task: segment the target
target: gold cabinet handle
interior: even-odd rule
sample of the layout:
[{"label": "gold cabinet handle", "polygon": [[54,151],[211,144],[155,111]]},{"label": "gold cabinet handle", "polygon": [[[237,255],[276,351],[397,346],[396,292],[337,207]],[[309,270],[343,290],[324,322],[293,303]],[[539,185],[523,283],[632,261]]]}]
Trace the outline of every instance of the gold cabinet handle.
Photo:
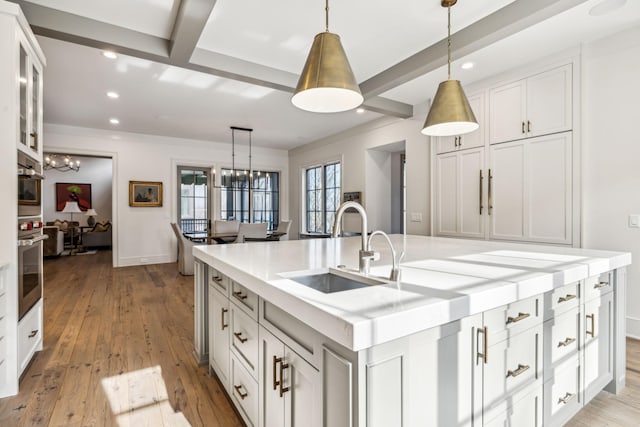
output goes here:
[{"label": "gold cabinet handle", "polygon": [[274,355],[273,358],[273,366],[272,364],[273,372],[273,390],[276,390],[278,385],[280,385],[280,381],[277,380],[276,371],[276,366],[277,364],[282,362],[282,358],[279,358]]},{"label": "gold cabinet handle", "polygon": [[521,123],[521,128],[522,134],[525,134],[525,123],[523,120]]},{"label": "gold cabinet handle", "polygon": [[609,282],[600,282],[596,284],[595,284],[593,288],[595,289],[599,289],[604,287],[609,286]]},{"label": "gold cabinet handle", "polygon": [[242,291],[237,291],[232,294],[238,299],[242,300],[247,299],[248,296],[247,295],[242,293]]},{"label": "gold cabinet handle", "polygon": [[454,147],[457,147],[458,143],[458,137],[456,136],[454,136]]},{"label": "gold cabinet handle", "polygon": [[214,282],[222,287],[223,287],[222,282],[222,277],[220,276],[213,276],[212,279]]},{"label": "gold cabinet handle", "polygon": [[481,332],[483,335],[483,352],[477,352],[477,359],[482,359],[484,364],[488,364],[488,330],[487,326],[482,328],[478,328],[477,330],[476,345],[478,342],[478,336]]},{"label": "gold cabinet handle", "polygon": [[462,136],[458,136],[458,146],[461,147],[462,145]]},{"label": "gold cabinet handle", "polygon": [[234,385],[234,388],[241,399],[243,400],[248,396],[248,392],[242,393],[242,390],[241,392],[242,385]]},{"label": "gold cabinet handle", "polygon": [[289,368],[289,363],[284,363],[281,359],[280,363],[280,367],[279,371],[280,375],[279,387],[280,387],[279,391],[280,397],[283,397],[284,393],[289,391],[291,389],[288,387],[283,387],[284,381],[284,376],[283,378],[284,370]]},{"label": "gold cabinet handle", "polygon": [[508,317],[506,324],[516,323],[530,317],[530,314],[528,313],[524,313],[520,312],[517,317]]},{"label": "gold cabinet handle", "polygon": [[518,368],[517,369],[513,371],[509,370],[507,374],[507,377],[516,377],[520,375],[529,369],[530,367],[531,366],[527,365],[518,364]]},{"label": "gold cabinet handle", "polygon": [[222,308],[221,311],[221,330],[223,330],[230,325],[226,324],[225,323],[224,316],[228,311],[228,309],[224,308]]},{"label": "gold cabinet handle", "polygon": [[586,334],[589,335],[591,335],[593,338],[595,335],[595,314],[593,313],[585,316],[586,318],[591,320],[591,331],[586,330]]},{"label": "gold cabinet handle", "polygon": [[558,304],[571,300],[576,298],[576,295],[570,294],[568,294],[564,297],[560,297],[558,300]]},{"label": "gold cabinet handle", "polygon": [[29,333],[28,338],[32,338],[36,336],[38,332],[38,330],[32,330],[30,334]]},{"label": "gold cabinet handle", "polygon": [[482,205],[483,199],[483,172],[481,169],[479,172],[479,214],[482,215],[483,209],[483,203]]},{"label": "gold cabinet handle", "polygon": [[493,208],[492,203],[492,194],[493,178],[492,171],[490,168],[488,171],[488,214],[491,215],[492,213]]},{"label": "gold cabinet handle", "polygon": [[530,133],[531,131],[531,122],[529,121],[527,121],[527,132]]},{"label": "gold cabinet handle", "polygon": [[564,397],[558,399],[558,404],[563,403],[561,404],[566,404],[572,399],[575,397],[575,394],[567,392]]},{"label": "gold cabinet handle", "polygon": [[564,341],[561,341],[559,342],[557,347],[565,347],[571,344],[577,340],[574,338],[567,337]]},{"label": "gold cabinet handle", "polygon": [[243,338],[242,336],[242,332],[237,332],[233,335],[242,343],[246,343],[244,342],[248,341],[248,338]]}]

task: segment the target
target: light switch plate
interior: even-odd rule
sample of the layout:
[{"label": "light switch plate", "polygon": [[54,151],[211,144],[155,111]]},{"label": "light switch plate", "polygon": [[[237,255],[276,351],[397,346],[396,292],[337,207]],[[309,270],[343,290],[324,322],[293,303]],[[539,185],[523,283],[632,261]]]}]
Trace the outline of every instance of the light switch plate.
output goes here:
[{"label": "light switch plate", "polygon": [[411,222],[422,222],[422,215],[423,214],[414,212],[412,213],[411,214]]},{"label": "light switch plate", "polygon": [[640,228],[640,215],[636,214],[631,214],[630,216],[629,214],[628,224],[629,228]]}]

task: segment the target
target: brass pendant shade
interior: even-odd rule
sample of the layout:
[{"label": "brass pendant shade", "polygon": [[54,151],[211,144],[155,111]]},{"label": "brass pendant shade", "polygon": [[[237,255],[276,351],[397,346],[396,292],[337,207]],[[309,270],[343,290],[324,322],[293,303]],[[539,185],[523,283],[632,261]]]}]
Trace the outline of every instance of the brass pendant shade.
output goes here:
[{"label": "brass pendant shade", "polygon": [[447,54],[448,79],[440,83],[421,133],[431,136],[450,136],[459,135],[472,132],[479,128],[479,125],[461,85],[459,80],[451,80],[451,17],[450,8],[455,4],[457,0],[441,0],[441,6],[447,8],[448,24],[448,32],[447,43],[448,47]]},{"label": "brass pendant shade", "polygon": [[458,80],[447,80],[440,83],[422,130],[422,134],[433,136],[449,136],[465,134],[474,131],[480,127],[466,97],[462,87]]},{"label": "brass pendant shade", "polygon": [[306,111],[325,113],[346,111],[357,107],[362,104],[364,99],[357,83],[338,35],[327,31],[315,36],[314,40],[291,102],[297,107]]}]

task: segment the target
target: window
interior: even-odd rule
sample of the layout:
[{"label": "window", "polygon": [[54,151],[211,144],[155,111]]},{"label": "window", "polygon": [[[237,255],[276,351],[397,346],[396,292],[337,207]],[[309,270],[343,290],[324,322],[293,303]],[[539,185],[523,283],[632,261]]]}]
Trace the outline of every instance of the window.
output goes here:
[{"label": "window", "polygon": [[187,167],[178,167],[178,172],[180,183],[180,202],[178,215],[180,227],[183,232],[206,231],[209,226],[209,184],[208,179],[210,169],[205,168]]},{"label": "window", "polygon": [[279,220],[279,173],[271,171],[253,171],[253,178],[250,189],[249,172],[236,170],[236,175],[232,176],[232,169],[222,169],[221,186],[221,218],[227,220],[237,220],[241,222],[267,222],[269,231],[277,228]]},{"label": "window", "polygon": [[341,197],[341,164],[338,162],[306,169],[304,176],[306,224],[306,233],[327,233],[331,232],[335,211],[339,208]]}]

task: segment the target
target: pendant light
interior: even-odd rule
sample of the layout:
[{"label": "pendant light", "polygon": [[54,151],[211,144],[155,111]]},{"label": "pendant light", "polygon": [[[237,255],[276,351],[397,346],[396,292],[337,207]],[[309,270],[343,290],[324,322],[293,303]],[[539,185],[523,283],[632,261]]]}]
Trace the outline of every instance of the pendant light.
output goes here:
[{"label": "pendant light", "polygon": [[460,81],[451,79],[451,6],[455,5],[458,0],[441,0],[441,6],[447,8],[448,20],[448,36],[447,40],[448,44],[448,61],[447,65],[448,69],[448,79],[440,83],[424,125],[421,132],[426,135],[435,136],[451,136],[469,133],[479,128],[477,121],[461,86]]},{"label": "pendant light", "polygon": [[326,27],[325,32],[316,34],[294,94],[291,100],[296,107],[307,111],[325,113],[346,111],[357,107],[362,104],[364,99],[354,76],[338,35],[333,33],[329,32],[329,11],[328,0],[326,0],[325,12],[326,18]]}]

